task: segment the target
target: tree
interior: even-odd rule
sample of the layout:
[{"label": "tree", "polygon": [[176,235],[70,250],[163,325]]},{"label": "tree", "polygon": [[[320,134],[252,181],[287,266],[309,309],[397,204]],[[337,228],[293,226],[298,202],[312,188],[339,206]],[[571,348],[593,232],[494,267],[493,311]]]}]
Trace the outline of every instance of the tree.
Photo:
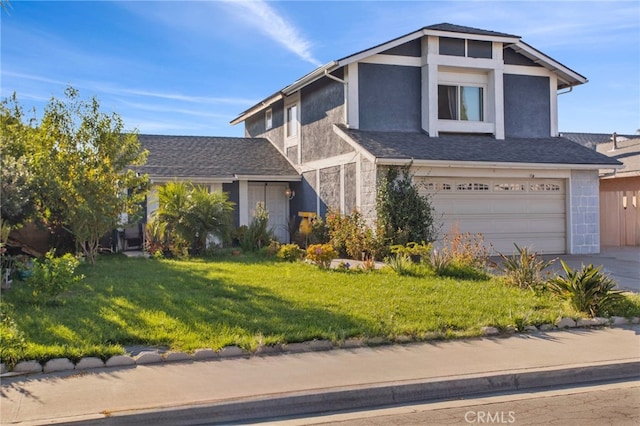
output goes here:
[{"label": "tree", "polygon": [[216,237],[223,241],[227,239],[232,226],[232,215],[234,204],[228,200],[227,194],[223,192],[215,192],[209,193],[207,188],[195,186],[189,183],[181,182],[170,182],[158,189],[159,208],[156,214],[159,221],[166,224],[166,230],[170,236],[174,249],[189,246],[196,252],[206,247],[208,238]]},{"label": "tree", "polygon": [[14,95],[0,104],[0,151],[0,210],[2,219],[12,226],[19,226],[32,217],[35,212],[33,201],[33,195],[35,191],[33,179],[26,153],[26,149],[33,134],[33,128],[22,123],[23,113]]},{"label": "tree", "polygon": [[146,158],[146,152],[142,151],[136,132],[126,133],[122,119],[115,113],[107,114],[100,111],[100,104],[95,97],[86,102],[80,98],[77,90],[69,86],[65,91],[65,100],[51,99],[45,108],[42,120],[31,126],[27,144],[24,148],[37,192],[33,195],[38,217],[50,228],[63,227],[73,234],[77,243],[91,263],[95,262],[100,238],[117,226],[122,213],[134,214],[148,189],[148,177],[137,175],[130,167],[143,164]]},{"label": "tree", "polygon": [[417,188],[413,182],[409,166],[403,167],[389,167],[379,181],[377,192],[377,213],[378,223],[389,245],[405,245],[410,242],[430,242],[435,240],[436,232],[434,221],[434,210],[428,197],[420,195]]}]

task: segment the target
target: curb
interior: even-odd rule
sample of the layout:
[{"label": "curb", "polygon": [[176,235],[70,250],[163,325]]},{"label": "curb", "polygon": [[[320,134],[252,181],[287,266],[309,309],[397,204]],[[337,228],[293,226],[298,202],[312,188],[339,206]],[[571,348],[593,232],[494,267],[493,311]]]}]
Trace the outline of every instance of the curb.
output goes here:
[{"label": "curb", "polygon": [[403,404],[432,402],[442,400],[566,385],[581,385],[601,381],[610,382],[640,378],[640,360],[630,360],[613,363],[584,364],[568,367],[546,368],[535,370],[524,370],[402,382],[358,386],[354,387],[306,391],[274,396],[264,396],[211,403],[186,405],[145,410],[134,410],[108,413],[106,418],[86,420],[83,424],[110,425],[145,424],[213,424],[262,420],[292,416],[318,415],[323,413]]},{"label": "curb", "polygon": [[[404,344],[425,341],[413,339],[409,336],[399,336],[393,340],[376,337],[365,339],[351,338],[337,344],[327,340],[315,340],[298,343],[270,346],[259,346],[253,353],[236,346],[226,346],[217,351],[210,348],[198,349],[192,355],[182,352],[168,352],[163,354],[145,349],[136,356],[126,355],[115,355],[103,362],[101,359],[93,357],[82,358],[75,364],[67,358],[52,359],[43,364],[34,360],[20,361],[10,371],[4,363],[0,363],[0,378],[32,374],[36,374],[100,368],[133,367],[152,364],[162,364],[167,363],[220,360],[256,356],[267,356],[291,353],[323,351],[368,346],[378,346],[388,344]],[[585,329],[611,327],[618,327],[635,326],[640,323],[640,318],[627,319],[622,317],[612,317],[575,320],[571,318],[562,318],[554,324],[544,324],[539,327],[527,326],[520,334],[533,334],[539,332],[580,328]],[[518,333],[513,326],[501,331],[495,327],[482,327],[482,338],[509,337]]]}]

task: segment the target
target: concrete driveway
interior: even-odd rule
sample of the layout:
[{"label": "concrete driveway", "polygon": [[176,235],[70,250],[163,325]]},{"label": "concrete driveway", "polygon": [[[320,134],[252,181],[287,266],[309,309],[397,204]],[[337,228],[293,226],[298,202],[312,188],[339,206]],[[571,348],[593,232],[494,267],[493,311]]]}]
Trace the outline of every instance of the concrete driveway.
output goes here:
[{"label": "concrete driveway", "polygon": [[[601,254],[577,255],[562,255],[558,257],[562,259],[573,269],[579,268],[583,265],[593,264],[595,266],[603,266],[602,271],[606,273],[617,282],[620,289],[640,293],[640,247],[601,247]],[[558,271],[563,271],[560,262],[556,262],[552,268]]]}]

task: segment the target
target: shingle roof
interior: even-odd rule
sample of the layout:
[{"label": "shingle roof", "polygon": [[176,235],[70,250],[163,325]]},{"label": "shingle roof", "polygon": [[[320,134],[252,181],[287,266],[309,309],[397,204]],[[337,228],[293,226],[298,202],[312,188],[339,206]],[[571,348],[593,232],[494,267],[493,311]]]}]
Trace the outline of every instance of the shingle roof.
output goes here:
[{"label": "shingle roof", "polygon": [[617,142],[617,147],[615,150],[612,141],[598,144],[595,149],[599,152],[610,157],[621,161],[624,165],[624,167],[616,171],[616,177],[640,176],[640,136],[634,136],[626,137],[623,139],[619,138]]},{"label": "shingle roof", "polygon": [[139,140],[143,148],[149,151],[146,165],[134,168],[141,173],[146,173],[153,177],[170,178],[231,178],[235,175],[280,176],[298,176],[297,172],[291,165],[268,140],[261,138],[245,138],[223,137],[145,135],[144,135],[139,135]]},{"label": "shingle roof", "polygon": [[430,30],[452,32],[467,34],[471,34],[491,36],[502,37],[507,37],[520,38],[520,36],[504,33],[486,30],[470,27],[446,23],[437,24],[423,27],[424,30]]},{"label": "shingle roof", "polygon": [[[561,136],[572,141],[580,144],[589,148],[595,149],[598,144],[606,143],[610,143],[612,140],[612,133],[588,133],[566,132],[562,132]],[[636,138],[639,136],[627,135],[616,135],[621,138],[631,139]]]},{"label": "shingle roof", "polygon": [[442,135],[436,138],[422,133],[365,131],[349,129],[342,125],[336,125],[342,132],[377,158],[383,159],[448,161],[489,162],[551,164],[588,165],[616,166],[621,164],[618,161],[563,138],[512,138],[498,140],[491,136],[471,135]]}]

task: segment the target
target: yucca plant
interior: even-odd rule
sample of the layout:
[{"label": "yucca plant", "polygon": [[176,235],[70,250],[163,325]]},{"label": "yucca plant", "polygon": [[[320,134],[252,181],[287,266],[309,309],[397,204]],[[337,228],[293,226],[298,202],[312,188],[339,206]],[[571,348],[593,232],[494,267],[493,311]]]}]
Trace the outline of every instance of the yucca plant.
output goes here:
[{"label": "yucca plant", "polygon": [[513,243],[517,250],[517,254],[509,256],[499,253],[502,263],[496,267],[503,273],[508,284],[524,289],[534,289],[544,285],[543,271],[554,263],[556,259],[546,261],[539,257],[538,253],[532,251],[527,247],[520,248],[517,244]]},{"label": "yucca plant", "polygon": [[385,259],[386,262],[393,271],[399,275],[403,276],[416,275],[415,265],[408,254],[398,253]]},{"label": "yucca plant", "polygon": [[551,279],[547,283],[547,289],[553,293],[569,301],[573,308],[581,312],[586,313],[593,317],[604,314],[616,303],[622,300],[624,297],[621,291],[615,290],[616,284],[611,278],[601,272],[602,266],[596,267],[591,264],[584,266],[580,269],[573,270],[562,260],[560,260],[566,276],[557,276]]}]

